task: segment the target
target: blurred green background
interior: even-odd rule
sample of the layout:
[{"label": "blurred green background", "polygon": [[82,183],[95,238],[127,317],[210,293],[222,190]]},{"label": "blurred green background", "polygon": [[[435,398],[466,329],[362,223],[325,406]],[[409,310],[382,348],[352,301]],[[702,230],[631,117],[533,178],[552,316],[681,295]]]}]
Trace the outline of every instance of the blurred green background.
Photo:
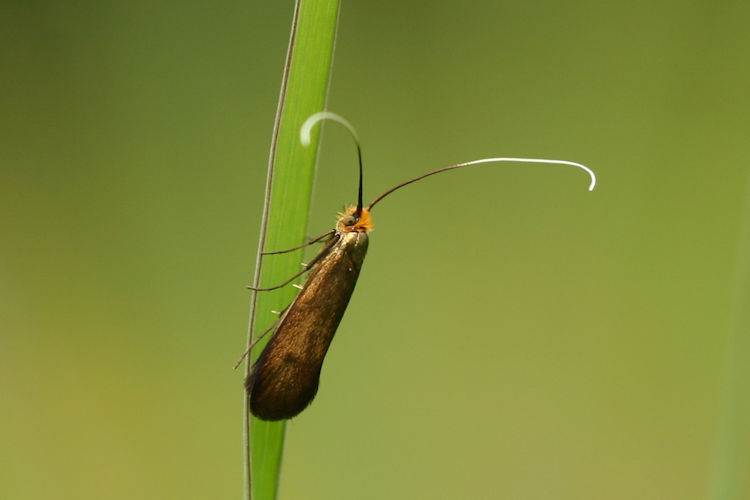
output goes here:
[{"label": "blurred green background", "polygon": [[[376,229],[360,282],[325,363],[319,396],[308,410],[288,425],[281,498],[341,498],[698,499],[750,469],[746,454],[729,452],[737,462],[729,479],[721,474],[722,439],[748,446],[747,434],[723,425],[728,361],[737,351],[730,334],[744,331],[747,214],[749,84],[750,4],[743,2],[445,2],[343,2],[329,106],[355,124],[364,143],[366,198],[427,169],[488,156],[533,156],[581,161],[597,171],[601,184],[589,194],[585,173],[562,167],[488,165],[437,176],[393,195],[374,210]],[[245,342],[251,276],[262,205],[267,157],[293,2],[99,2],[4,2],[0,19],[0,230],[0,464],[0,497],[11,499],[240,498],[242,373],[230,370]],[[309,234],[331,228],[335,212],[355,198],[355,157],[347,135],[330,126],[324,138]]]}]

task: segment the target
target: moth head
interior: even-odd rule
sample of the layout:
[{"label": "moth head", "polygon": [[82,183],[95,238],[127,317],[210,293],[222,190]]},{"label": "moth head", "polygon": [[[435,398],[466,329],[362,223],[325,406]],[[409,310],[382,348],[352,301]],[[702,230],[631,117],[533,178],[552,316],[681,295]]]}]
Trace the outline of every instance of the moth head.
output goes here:
[{"label": "moth head", "polygon": [[356,232],[367,233],[373,229],[374,225],[370,216],[368,209],[364,208],[361,211],[358,216],[356,206],[349,206],[343,213],[339,213],[336,229],[340,233],[347,233]]}]

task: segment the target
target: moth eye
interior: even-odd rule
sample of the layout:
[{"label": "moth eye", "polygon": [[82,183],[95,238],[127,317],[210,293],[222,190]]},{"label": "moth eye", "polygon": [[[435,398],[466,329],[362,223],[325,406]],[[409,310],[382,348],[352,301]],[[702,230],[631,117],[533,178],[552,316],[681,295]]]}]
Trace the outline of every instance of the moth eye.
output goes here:
[{"label": "moth eye", "polygon": [[346,216],[342,221],[345,226],[352,226],[357,223],[357,219],[355,216],[349,215],[351,216]]}]

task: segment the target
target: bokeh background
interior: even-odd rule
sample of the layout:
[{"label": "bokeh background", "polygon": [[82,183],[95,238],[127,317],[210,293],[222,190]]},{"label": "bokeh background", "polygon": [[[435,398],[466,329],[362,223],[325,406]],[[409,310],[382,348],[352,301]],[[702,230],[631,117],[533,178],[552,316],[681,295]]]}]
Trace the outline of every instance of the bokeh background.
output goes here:
[{"label": "bokeh background", "polygon": [[[727,393],[737,408],[743,402],[724,381],[740,344],[731,337],[745,331],[747,209],[750,7],[747,2],[448,2],[343,2],[329,106],[355,124],[364,143],[367,199],[405,178],[451,163],[491,156],[549,157],[583,162],[597,170],[600,186],[588,194],[586,174],[571,168],[491,164],[439,176],[396,193],[374,210],[376,227],[360,283],[325,363],[320,393],[311,408],[289,424],[281,498],[706,499],[728,482],[720,457],[728,448],[739,473],[749,469],[736,444],[748,445],[742,420],[726,426]],[[249,296],[271,133],[293,2],[103,2],[4,2],[0,19],[0,329],[0,497],[11,499],[240,498],[242,374],[231,370],[245,343]],[[328,230],[338,209],[355,198],[355,162],[349,138],[330,126],[323,143],[309,234]]]}]

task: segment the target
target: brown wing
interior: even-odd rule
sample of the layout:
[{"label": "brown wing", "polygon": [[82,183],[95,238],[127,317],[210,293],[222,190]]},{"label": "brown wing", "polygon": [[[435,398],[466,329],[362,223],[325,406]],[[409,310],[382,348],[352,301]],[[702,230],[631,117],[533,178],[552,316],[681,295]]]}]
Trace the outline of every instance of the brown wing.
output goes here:
[{"label": "brown wing", "polygon": [[344,233],[339,235],[340,239],[318,263],[295,300],[284,314],[274,335],[268,343],[255,365],[245,384],[250,396],[251,412],[263,420],[281,420],[295,416],[308,406],[316,394],[323,360],[353,292],[367,250],[368,238],[365,233]]}]

